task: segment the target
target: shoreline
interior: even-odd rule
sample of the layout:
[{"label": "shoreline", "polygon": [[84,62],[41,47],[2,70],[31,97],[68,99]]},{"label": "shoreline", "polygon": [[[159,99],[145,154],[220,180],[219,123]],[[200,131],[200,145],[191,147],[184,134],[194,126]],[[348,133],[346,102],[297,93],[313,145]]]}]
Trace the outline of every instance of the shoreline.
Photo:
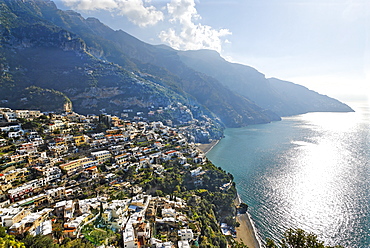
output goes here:
[{"label": "shoreline", "polygon": [[[262,248],[261,243],[257,235],[256,229],[253,222],[251,217],[247,211],[245,214],[239,214],[239,213],[235,216],[238,223],[239,221],[240,225],[240,226],[236,228],[236,236],[235,240],[239,242],[241,242],[241,241],[250,248]],[[197,148],[202,151],[205,155],[217,145],[220,140],[213,140],[211,143],[207,144],[197,144]],[[242,201],[241,200],[239,196],[238,194],[234,201],[235,207],[239,206]]]},{"label": "shoreline", "polygon": [[218,144],[220,140],[213,140],[211,143],[205,144],[198,143],[197,146],[198,149],[202,151],[205,155],[211,150]]},{"label": "shoreline", "polygon": [[[257,237],[257,233],[254,224],[250,215],[247,211],[245,214],[239,214],[239,212],[236,216],[236,220],[240,223],[240,227],[236,227],[236,236],[235,240],[239,242],[241,242],[241,241],[250,248],[262,248],[259,238]],[[235,206],[237,206],[242,202],[238,194],[237,197],[234,201]]]}]

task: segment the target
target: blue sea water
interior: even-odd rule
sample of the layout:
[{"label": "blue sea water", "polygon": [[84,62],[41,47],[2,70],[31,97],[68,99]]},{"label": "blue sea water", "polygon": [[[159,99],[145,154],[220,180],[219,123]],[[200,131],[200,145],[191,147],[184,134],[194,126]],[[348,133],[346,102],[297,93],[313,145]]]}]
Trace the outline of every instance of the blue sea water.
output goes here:
[{"label": "blue sea water", "polygon": [[319,239],[324,241],[326,245],[340,245],[351,248],[370,248],[370,111],[368,102],[348,104],[357,111],[353,113],[311,113],[285,118],[281,121],[272,123],[225,130],[225,137],[206,155],[214,164],[233,174],[241,200],[249,205],[249,211],[255,224],[258,235],[263,242],[268,238],[275,240],[280,240],[284,231],[290,227],[303,229],[318,235]]}]

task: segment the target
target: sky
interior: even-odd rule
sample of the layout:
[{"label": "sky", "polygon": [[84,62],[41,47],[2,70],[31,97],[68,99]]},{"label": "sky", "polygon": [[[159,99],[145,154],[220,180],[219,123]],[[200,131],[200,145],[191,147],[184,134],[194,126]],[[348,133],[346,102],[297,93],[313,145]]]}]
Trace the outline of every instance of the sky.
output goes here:
[{"label": "sky", "polygon": [[217,51],[228,61],[252,66],[268,77],[274,77],[303,85],[322,94],[328,95],[346,101],[352,98],[370,98],[370,0],[364,0],[174,0],[54,0],[58,8],[75,10],[85,17],[95,17],[115,30],[121,29],[145,42],[152,44],[165,44],[179,50],[213,49]]}]

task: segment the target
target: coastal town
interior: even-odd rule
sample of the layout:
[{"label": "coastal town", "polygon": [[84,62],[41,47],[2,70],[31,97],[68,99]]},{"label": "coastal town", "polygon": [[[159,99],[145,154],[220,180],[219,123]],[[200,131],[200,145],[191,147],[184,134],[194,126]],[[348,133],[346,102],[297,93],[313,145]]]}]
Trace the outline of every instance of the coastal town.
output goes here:
[{"label": "coastal town", "polygon": [[204,130],[194,128],[193,123],[176,127],[169,121],[165,124],[159,120],[151,122],[140,119],[140,112],[133,121],[126,118],[102,114],[85,116],[69,111],[60,114],[26,110],[14,110],[7,108],[0,108],[0,150],[1,154],[0,195],[0,220],[8,235],[14,235],[20,241],[27,236],[39,237],[46,236],[55,244],[62,244],[72,240],[80,239],[96,247],[180,247],[217,247],[209,245],[217,243],[219,247],[247,247],[235,240],[236,234],[235,229],[239,224],[236,220],[237,211],[246,211],[246,206],[239,208],[234,203],[236,192],[232,175],[213,165],[195,143],[194,131],[205,136],[210,135]]}]

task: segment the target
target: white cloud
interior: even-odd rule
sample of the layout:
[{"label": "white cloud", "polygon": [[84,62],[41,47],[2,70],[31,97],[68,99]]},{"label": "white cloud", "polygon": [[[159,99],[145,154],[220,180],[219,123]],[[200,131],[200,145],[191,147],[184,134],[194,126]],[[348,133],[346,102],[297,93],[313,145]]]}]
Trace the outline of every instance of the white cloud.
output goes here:
[{"label": "white cloud", "polygon": [[145,5],[142,0],[77,0],[62,0],[66,6],[71,7],[77,10],[85,11],[94,10],[104,10],[113,11],[120,15],[124,15],[132,22],[136,25],[143,27],[154,25],[159,22],[163,20],[164,16],[162,12],[157,10],[154,6],[147,6],[151,1],[145,1]]},{"label": "white cloud", "polygon": [[[145,7],[142,1],[143,0],[120,0],[120,5],[119,3],[120,9],[120,14],[127,16],[130,21],[139,26],[144,27],[150,25],[154,25],[159,22],[163,20],[164,16],[162,12],[157,10],[154,6],[151,6]],[[149,3],[149,1],[146,2]]]},{"label": "white cloud", "polygon": [[62,0],[63,3],[67,6],[77,10],[87,11],[90,10],[97,10],[101,9],[106,10],[112,10],[119,7],[115,0],[98,0],[100,1],[92,0]]},{"label": "white cloud", "polygon": [[[156,27],[163,31],[158,31],[160,40],[165,43],[176,49],[181,50],[212,49],[220,52],[223,44],[230,43],[224,37],[232,34],[228,29],[216,29],[208,25],[200,23],[201,17],[197,12],[195,0],[167,0],[167,2],[156,2],[155,7],[151,0],[62,0],[65,5],[73,9],[80,11],[89,11],[102,10],[109,11],[113,14],[127,17],[129,21],[140,27],[153,26],[162,21],[162,26]],[[164,7],[158,7],[159,5]]]},{"label": "white cloud", "polygon": [[201,18],[196,9],[194,0],[173,0],[167,4],[167,10],[170,17],[169,21],[174,25],[174,27],[160,33],[159,37],[162,41],[167,43],[172,47],[176,49],[182,50],[211,49],[220,52],[223,42],[222,37],[232,34],[228,29],[223,29],[217,30],[208,25],[204,25],[200,23],[196,24],[195,21],[200,20]]},{"label": "white cloud", "polygon": [[200,19],[200,17],[197,13],[194,0],[172,0],[171,2],[167,4],[167,8],[168,12],[172,17],[170,21],[174,22],[178,20],[181,24],[187,25],[190,23],[192,23],[192,19],[196,19],[194,20]]}]

